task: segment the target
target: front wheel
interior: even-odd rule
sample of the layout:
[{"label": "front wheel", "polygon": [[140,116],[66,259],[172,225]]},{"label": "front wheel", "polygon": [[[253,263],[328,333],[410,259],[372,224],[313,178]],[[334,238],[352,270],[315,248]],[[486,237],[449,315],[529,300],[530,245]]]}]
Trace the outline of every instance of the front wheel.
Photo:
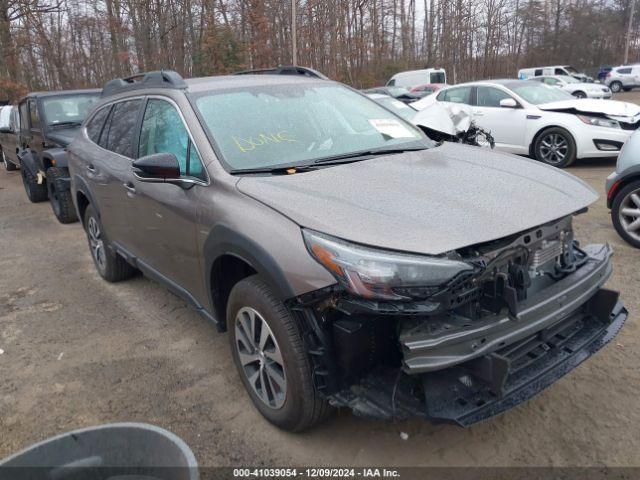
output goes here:
[{"label": "front wheel", "polygon": [[573,96],[579,99],[583,99],[588,97],[587,96],[585,92],[579,91],[577,91],[573,93]]},{"label": "front wheel", "polygon": [[237,283],[230,293],[227,309],[227,323],[232,355],[242,381],[254,405],[267,420],[282,429],[290,431],[302,431],[320,422],[329,411],[328,402],[318,394],[313,381],[311,364],[303,343],[301,328],[284,304],[278,300],[267,286],[255,277],[249,277]]},{"label": "front wheel", "polygon": [[554,127],[543,131],[537,138],[534,145],[534,154],[536,159],[549,165],[561,168],[565,168],[572,164],[576,158],[576,149],[575,142],[571,134],[567,131],[561,128]]},{"label": "front wheel", "polygon": [[106,280],[110,282],[116,282],[130,278],[135,274],[136,270],[117,253],[111,247],[107,238],[104,233],[100,220],[93,206],[89,205],[85,211],[84,220],[84,225],[93,261],[99,274]]},{"label": "front wheel", "polygon": [[54,214],[59,221],[64,224],[76,222],[78,219],[73,201],[71,192],[69,188],[63,189],[58,188],[61,181],[68,179],[68,170],[55,167],[50,167],[47,171],[46,175],[47,179],[47,190]]},{"label": "front wheel", "polygon": [[624,187],[615,197],[612,206],[611,214],[614,227],[620,236],[631,245],[640,249],[640,181],[635,181]]}]

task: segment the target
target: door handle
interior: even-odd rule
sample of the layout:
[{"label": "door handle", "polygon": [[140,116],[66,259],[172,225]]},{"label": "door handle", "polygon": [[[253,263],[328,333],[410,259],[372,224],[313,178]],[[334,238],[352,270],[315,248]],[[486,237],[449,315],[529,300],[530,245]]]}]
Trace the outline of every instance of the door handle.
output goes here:
[{"label": "door handle", "polygon": [[123,184],[123,186],[128,193],[131,194],[136,194],[136,189],[132,182],[127,182]]}]

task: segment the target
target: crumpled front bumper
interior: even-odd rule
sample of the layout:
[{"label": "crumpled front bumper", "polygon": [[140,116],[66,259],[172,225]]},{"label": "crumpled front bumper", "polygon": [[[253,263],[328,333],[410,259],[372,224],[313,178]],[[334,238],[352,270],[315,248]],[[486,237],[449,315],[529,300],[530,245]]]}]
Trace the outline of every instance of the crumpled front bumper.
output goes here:
[{"label": "crumpled front bumper", "polygon": [[509,409],[535,395],[577,366],[605,345],[619,332],[627,317],[627,311],[618,299],[618,293],[601,287],[611,274],[611,249],[606,245],[592,245],[584,249],[589,255],[589,261],[576,271],[520,304],[516,317],[506,315],[487,323],[432,330],[419,328],[400,336],[404,357],[401,373],[386,371],[372,372],[355,385],[329,398],[334,405],[350,406],[356,414],[386,418],[399,418],[419,415],[437,422],[446,422],[467,426]]}]

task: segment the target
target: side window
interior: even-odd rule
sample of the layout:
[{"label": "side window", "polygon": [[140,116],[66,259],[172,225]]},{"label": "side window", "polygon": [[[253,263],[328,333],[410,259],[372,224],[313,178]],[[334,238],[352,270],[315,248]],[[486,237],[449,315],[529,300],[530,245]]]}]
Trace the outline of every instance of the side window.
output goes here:
[{"label": "side window", "polygon": [[[456,88],[449,89],[444,92],[444,97],[443,101],[455,103],[470,104],[471,102],[471,97],[472,87],[460,87]],[[440,100],[440,94],[437,99]]]},{"label": "side window", "polygon": [[138,156],[144,156],[159,153],[173,153],[179,162],[181,175],[195,177],[205,180],[206,176],[199,156],[191,141],[183,121],[175,107],[167,101],[154,98],[150,98],[147,103],[139,139]]},{"label": "side window", "polygon": [[395,86],[396,81],[395,79],[391,79],[388,83],[387,86]]},{"label": "side window", "polygon": [[86,126],[87,135],[94,143],[98,144],[100,141],[100,136],[103,130],[103,127],[111,109],[110,105],[100,109],[89,121]]},{"label": "side window", "polygon": [[536,69],[534,73],[534,76],[542,76],[543,74],[543,69]]},{"label": "side window", "polygon": [[630,68],[622,68],[617,70],[617,73],[622,74],[631,74],[632,69]]},{"label": "side window", "polygon": [[477,106],[482,107],[491,107],[500,108],[500,101],[508,98],[512,98],[509,94],[499,89],[491,87],[487,87],[479,86],[477,89]]},{"label": "side window", "polygon": [[544,83],[551,86],[555,86],[559,83],[558,80],[551,78],[546,78],[544,81]]},{"label": "side window", "polygon": [[[140,98],[135,100],[123,101],[114,105],[107,137],[106,148],[121,155],[129,157],[133,156],[132,148],[136,124],[138,118],[138,114],[142,101]],[[103,133],[102,137],[106,136]]]},{"label": "side window", "polygon": [[28,104],[29,104],[30,127],[33,129],[35,128],[39,128],[40,126],[40,122],[38,113],[37,109],[37,105],[35,100],[29,100]]},{"label": "side window", "polygon": [[561,68],[556,68],[554,74],[557,75],[568,75],[568,72]]}]

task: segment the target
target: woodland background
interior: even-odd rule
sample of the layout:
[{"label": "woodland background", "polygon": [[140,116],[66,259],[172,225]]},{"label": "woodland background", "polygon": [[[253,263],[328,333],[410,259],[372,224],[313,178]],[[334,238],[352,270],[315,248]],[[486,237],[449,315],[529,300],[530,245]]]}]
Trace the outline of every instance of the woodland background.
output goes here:
[{"label": "woodland background", "polygon": [[[450,83],[476,79],[515,75],[519,67],[568,63],[592,73],[601,64],[621,64],[632,0],[297,0],[297,32],[298,64],[312,67],[333,78],[360,88],[384,83],[392,74],[400,70],[435,66],[447,68]],[[0,0],[0,97],[12,100],[29,90],[100,86],[111,78],[162,68],[175,70],[186,76],[202,76],[291,63],[291,1],[279,0]],[[640,61],[640,13],[634,22],[629,60]]]}]

